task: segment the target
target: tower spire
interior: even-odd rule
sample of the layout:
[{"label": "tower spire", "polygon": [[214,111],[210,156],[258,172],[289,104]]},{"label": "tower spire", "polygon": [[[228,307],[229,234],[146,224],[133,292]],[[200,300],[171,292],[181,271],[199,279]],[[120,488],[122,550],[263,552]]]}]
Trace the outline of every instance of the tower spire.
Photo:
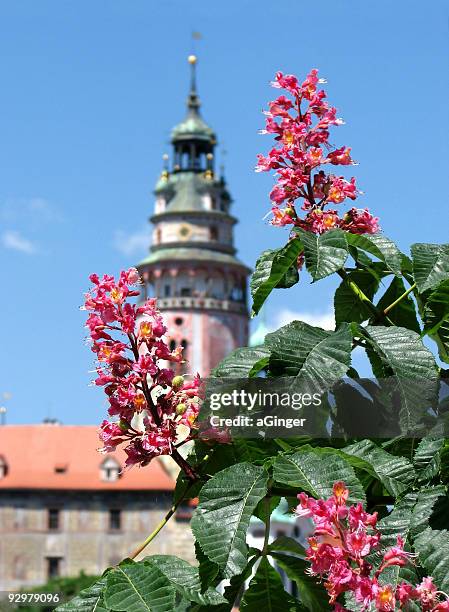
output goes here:
[{"label": "tower spire", "polygon": [[197,56],[192,54],[188,56],[188,61],[191,67],[190,86],[190,91],[188,96],[187,103],[188,109],[191,114],[197,114],[200,107],[200,102],[199,97],[197,92],[196,77],[196,72]]}]

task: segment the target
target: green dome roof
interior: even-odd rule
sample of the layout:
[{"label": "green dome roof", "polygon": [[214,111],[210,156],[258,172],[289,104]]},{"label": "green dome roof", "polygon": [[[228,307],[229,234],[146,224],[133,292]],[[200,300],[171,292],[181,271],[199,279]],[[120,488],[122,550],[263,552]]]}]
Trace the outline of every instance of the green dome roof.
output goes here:
[{"label": "green dome roof", "polygon": [[215,135],[213,131],[200,116],[198,112],[194,112],[190,111],[186,118],[183,121],[173,128],[171,136],[173,141],[186,138],[196,138],[210,140],[215,140]]}]

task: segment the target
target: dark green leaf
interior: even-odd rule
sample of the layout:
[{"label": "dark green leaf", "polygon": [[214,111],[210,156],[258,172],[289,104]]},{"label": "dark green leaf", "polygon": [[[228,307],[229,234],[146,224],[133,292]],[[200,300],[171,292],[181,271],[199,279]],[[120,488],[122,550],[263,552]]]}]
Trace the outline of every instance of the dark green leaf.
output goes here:
[{"label": "dark green leaf", "polygon": [[433,288],[449,278],[449,244],[440,244],[416,243],[411,246],[411,250],[413,265],[414,278],[420,293]]},{"label": "dark green leaf", "polygon": [[224,577],[229,578],[242,572],[246,565],[248,552],[246,542],[246,534],[251,516],[260,499],[266,494],[268,477],[263,469],[247,463],[240,463],[223,470],[214,475],[203,487],[200,493],[200,500],[191,522],[192,530],[204,553],[222,569]]},{"label": "dark green leaf", "polygon": [[440,454],[444,445],[444,438],[439,438],[435,439],[429,438],[424,438],[418,445],[415,452],[413,460],[417,472],[418,480],[429,480],[437,474],[441,464],[441,456]]},{"label": "dark green leaf", "polygon": [[247,347],[239,348],[230,353],[212,372],[210,376],[224,378],[245,378],[254,376],[268,365],[269,357],[269,351],[262,346],[260,347]]},{"label": "dark green leaf", "polygon": [[345,234],[348,244],[368,252],[384,262],[391,271],[398,275],[401,273],[401,264],[403,255],[393,241],[382,234],[364,235],[359,235],[346,232]]},{"label": "dark green leaf", "polygon": [[68,602],[57,607],[56,612],[109,612],[109,610],[104,603],[103,594],[106,583],[106,576],[103,576],[101,579],[86,589],[79,592],[79,594]]},{"label": "dark green leaf", "polygon": [[107,575],[107,582],[104,594],[104,599],[107,607],[119,612],[173,612],[176,592],[164,574],[155,566],[142,563],[136,563],[128,559],[124,561],[118,566],[110,570]]},{"label": "dark green leaf", "polygon": [[299,603],[285,591],[280,576],[272,567],[269,563],[266,558],[262,558],[256,572],[249,585],[249,587],[245,593],[240,606],[241,612],[273,612],[294,612],[300,609]]},{"label": "dark green leaf", "polygon": [[423,315],[424,321],[424,328],[427,333],[435,333],[439,328],[449,317],[449,281],[444,281],[433,291],[430,294],[425,302]]},{"label": "dark green leaf", "polygon": [[334,296],[335,318],[337,326],[343,322],[355,322],[360,323],[366,320],[372,315],[371,311],[362,300],[358,299],[348,284],[350,281],[355,282],[367,297],[372,300],[379,286],[379,280],[369,272],[361,270],[354,270],[348,274],[347,278],[343,279]]},{"label": "dark green leaf", "polygon": [[449,592],[449,532],[446,530],[435,530],[427,528],[417,536],[414,542],[415,549],[418,553],[420,562],[432,578],[439,589],[445,592]]},{"label": "dark green leaf", "polygon": [[305,261],[307,269],[314,281],[321,279],[342,268],[344,265],[348,256],[348,246],[346,241],[345,234],[342,230],[338,229],[331,230],[320,235],[316,235],[300,228],[296,228],[295,231],[300,237],[304,247]]},{"label": "dark green leaf", "polygon": [[[374,476],[379,479],[388,491],[394,496],[398,496],[411,487],[415,480],[416,476],[413,465],[404,457],[396,456],[392,455],[376,445],[375,443],[369,440],[363,440],[354,444],[341,449],[342,453],[356,457],[363,461],[367,470]],[[363,469],[362,465],[358,466],[354,465]]]},{"label": "dark green leaf", "polygon": [[343,481],[349,489],[349,498],[352,503],[365,500],[365,494],[362,486],[356,475],[352,466],[345,459],[334,453],[332,449],[310,448],[301,450],[289,455],[279,455],[274,462],[274,472],[273,476],[276,481],[302,490],[306,491],[316,498],[329,498],[333,493],[333,484],[338,481]]},{"label": "dark green leaf", "polygon": [[303,249],[302,245],[299,239],[295,239],[289,241],[284,247],[280,249],[264,251],[257,261],[255,270],[251,278],[250,284],[251,294],[253,299],[252,314],[257,314],[270,293],[281,282],[285,283],[290,277],[286,276],[291,267],[295,265],[298,257]]},{"label": "dark green leaf", "polygon": [[422,488],[418,491],[417,496],[416,503],[413,508],[410,527],[411,533],[414,536],[421,532],[429,526],[429,521],[432,515],[436,503],[439,498],[446,495],[446,491],[444,486],[440,485],[439,486]]},{"label": "dark green leaf", "polygon": [[314,612],[321,612],[325,610],[332,610],[328,602],[329,597],[323,586],[317,581],[316,577],[310,576],[307,572],[310,567],[310,563],[302,559],[284,554],[280,553],[273,553],[272,555],[279,567],[284,570],[289,579],[295,582],[298,588],[300,600],[309,611]]},{"label": "dark green leaf", "polygon": [[350,365],[352,345],[352,334],[350,328],[347,324],[342,324],[336,332],[330,332],[299,321],[295,321],[266,336],[265,345],[271,352],[269,369],[271,374],[295,377],[295,387],[299,384],[307,386],[307,390],[322,392],[330,387],[346,373]]},{"label": "dark green leaf", "polygon": [[[421,330],[417,318],[415,304],[409,294],[388,312],[388,317],[393,324],[410,329],[420,334]],[[398,277],[394,277],[390,285],[378,303],[377,308],[381,311],[383,311],[401,296],[405,293],[406,289],[403,280]]]},{"label": "dark green leaf", "polygon": [[268,550],[271,551],[284,552],[293,553],[302,557],[305,555],[305,549],[300,545],[298,541],[290,537],[286,536],[280,536],[276,539],[269,545]]}]

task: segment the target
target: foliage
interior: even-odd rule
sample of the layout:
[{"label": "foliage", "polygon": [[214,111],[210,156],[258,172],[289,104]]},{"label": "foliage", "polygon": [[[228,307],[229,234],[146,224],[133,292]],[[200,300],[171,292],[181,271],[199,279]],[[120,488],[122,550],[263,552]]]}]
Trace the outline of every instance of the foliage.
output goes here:
[{"label": "foliage", "polygon": [[[272,195],[276,223],[293,225],[287,246],[261,254],[251,281],[254,315],[273,291],[297,285],[302,267],[314,282],[334,274],[340,280],[334,299],[336,330],[328,331],[297,320],[266,336],[263,346],[236,349],[213,372],[215,379],[252,378],[261,375],[274,382],[288,378],[326,392],[334,388],[332,428],[320,439],[301,435],[283,440],[228,440],[226,444],[198,436],[179,476],[174,502],[199,497],[192,521],[198,568],[172,556],[151,555],[139,562],[129,559],[106,571],[102,579],[58,610],[74,611],[228,611],[240,600],[241,610],[328,610],[331,606],[325,587],[306,572],[305,550],[288,536],[269,542],[270,516],[280,497],[285,497],[292,508],[298,494],[308,494],[317,499],[332,496],[335,481],[344,481],[349,488],[350,503],[362,503],[368,513],[378,513],[377,527],[384,547],[391,547],[402,537],[408,565],[388,567],[386,593],[389,597],[399,584],[416,584],[430,574],[437,588],[448,591],[449,501],[447,486],[449,472],[448,409],[446,381],[449,376],[449,245],[412,244],[410,255],[401,252],[394,242],[374,229],[378,220],[352,211],[350,217],[336,218],[328,211],[329,224],[322,224],[324,212],[313,203],[313,193],[323,193],[322,201],[327,202],[331,187],[334,204],[339,202],[339,191],[352,199],[354,184],[330,175],[314,192],[300,186],[292,197],[293,177],[289,172],[288,185],[279,182]],[[385,439],[349,434],[361,411],[376,394],[382,408],[375,415],[379,420],[398,422],[399,435]],[[361,380],[351,361],[354,349],[364,351],[371,364],[374,379],[394,378],[400,409],[382,404],[382,390],[372,381]],[[261,517],[265,524],[265,540],[260,550],[247,547],[246,536],[251,516]],[[346,376],[356,383],[350,404],[344,402],[336,384]],[[336,593],[334,609],[364,609],[354,601]],[[285,592],[278,568],[297,584],[298,597]],[[302,221],[292,207],[292,199],[301,197],[306,201],[307,219]],[[312,168],[299,156],[305,184],[313,191]],[[277,82],[290,89],[299,87],[294,77],[278,75]],[[261,166],[277,168],[278,153],[259,160]],[[338,150],[332,159],[344,165],[351,159],[347,150]],[[316,73],[302,85],[313,100]],[[380,610],[395,609],[384,607],[381,598],[372,604]],[[286,199],[288,207],[279,213],[279,204]],[[289,144],[284,128],[279,134]],[[437,350],[427,348],[433,340]]]}]

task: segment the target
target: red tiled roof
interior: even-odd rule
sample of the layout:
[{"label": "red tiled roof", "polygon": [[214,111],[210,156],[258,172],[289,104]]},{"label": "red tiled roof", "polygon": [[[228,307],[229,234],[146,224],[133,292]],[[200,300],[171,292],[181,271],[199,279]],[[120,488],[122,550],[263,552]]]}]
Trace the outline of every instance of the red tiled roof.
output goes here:
[{"label": "red tiled roof", "polygon": [[124,451],[119,449],[114,453],[103,455],[96,450],[100,445],[96,426],[76,426],[53,424],[41,424],[37,425],[8,425],[0,426],[0,459],[4,459],[7,465],[7,475],[0,479],[0,489],[47,489],[100,490],[164,490],[169,491],[174,489],[174,481],[165,469],[161,461],[156,459],[144,468],[134,467],[124,472],[118,480],[110,482],[101,480],[100,466],[106,458],[112,457],[123,467],[126,457]]}]

